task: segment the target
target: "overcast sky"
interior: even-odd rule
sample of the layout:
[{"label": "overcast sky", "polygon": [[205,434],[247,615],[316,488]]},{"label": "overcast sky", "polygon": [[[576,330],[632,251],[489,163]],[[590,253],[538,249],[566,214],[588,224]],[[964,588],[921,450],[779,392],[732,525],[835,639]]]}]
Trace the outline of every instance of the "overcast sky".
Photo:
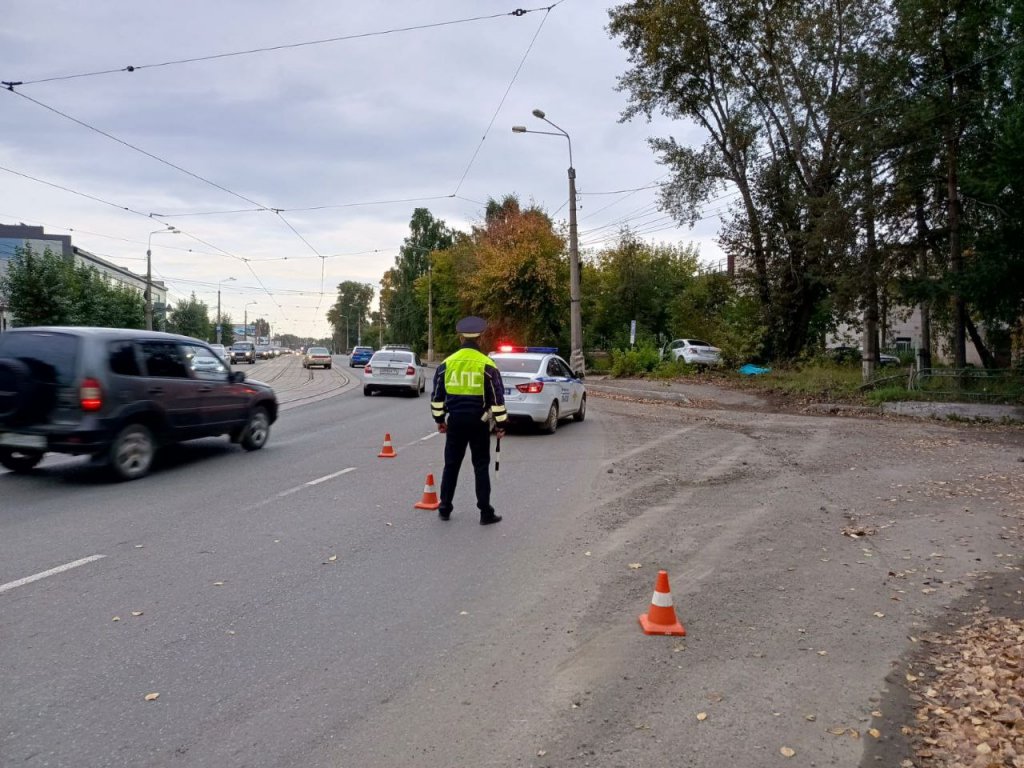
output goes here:
[{"label": "overcast sky", "polygon": [[[570,134],[578,182],[580,248],[601,248],[625,222],[646,239],[658,242],[696,242],[705,261],[721,259],[712,218],[690,231],[656,210],[656,188],[621,194],[602,194],[652,185],[665,174],[645,140],[669,135],[693,144],[703,139],[691,125],[666,121],[618,123],[627,98],[614,89],[626,66],[625,54],[606,33],[608,4],[594,0],[563,0],[551,10],[513,0],[291,0],[195,0],[116,2],[109,0],[6,0],[0,38],[0,80],[24,82],[0,98],[0,224],[43,224],[48,232],[72,235],[75,244],[144,275],[147,238],[166,221],[182,232],[151,237],[154,275],[168,284],[173,302],[194,292],[214,309],[220,280],[224,310],[240,323],[247,302],[250,316],[266,316],[276,331],[319,336],[330,332],[324,316],[342,280],[378,283],[393,264],[414,207],[424,207],[459,230],[481,221],[485,200],[515,193],[524,204],[536,203],[562,223],[568,216],[568,144],[562,137],[512,133],[512,125],[554,130],[530,114],[535,107]],[[353,39],[163,66],[164,62],[355,35]],[[69,117],[107,133],[125,145],[72,121]],[[507,15],[519,7],[540,9],[520,16]],[[31,82],[109,70],[114,73]]]}]

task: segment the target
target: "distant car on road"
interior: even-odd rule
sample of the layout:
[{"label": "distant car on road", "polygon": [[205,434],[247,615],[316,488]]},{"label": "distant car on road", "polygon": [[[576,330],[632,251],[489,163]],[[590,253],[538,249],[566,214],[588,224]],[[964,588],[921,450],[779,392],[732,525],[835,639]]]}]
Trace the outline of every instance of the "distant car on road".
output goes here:
[{"label": "distant car on road", "polygon": [[235,342],[230,349],[230,361],[233,365],[242,363],[255,364],[256,358],[255,345],[251,342],[241,341],[243,342]]},{"label": "distant car on road", "polygon": [[504,399],[510,421],[530,421],[547,434],[554,434],[560,420],[570,417],[579,423],[585,419],[587,402],[585,386],[581,378],[573,373],[567,362],[557,355],[555,348],[503,346],[489,354],[501,373],[505,387]]},{"label": "distant car on road", "polygon": [[[826,353],[829,358],[838,363],[855,363],[862,361],[862,353],[860,349],[848,346],[839,346],[826,350]],[[901,361],[899,357],[888,353],[879,353],[879,363],[881,366],[900,365]]]},{"label": "distant car on road", "polygon": [[318,366],[327,369],[332,368],[332,358],[329,351],[324,347],[318,347],[314,346],[308,348],[303,359],[303,367],[307,369]]},{"label": "distant car on road", "polygon": [[425,391],[426,373],[417,355],[410,350],[391,350],[383,349],[373,354],[364,368],[363,382],[363,394],[370,397],[374,392],[393,391],[404,392],[416,397]]},{"label": "distant car on road", "polygon": [[79,327],[30,327],[12,329],[0,335],[0,464],[14,472],[30,472],[48,452],[92,456],[95,464],[109,468],[117,479],[134,480],[147,474],[159,447],[168,443],[226,434],[248,451],[263,448],[279,409],[274,391],[264,383],[246,380],[243,373],[234,371],[204,342],[184,336],[149,331]]},{"label": "distant car on road", "polygon": [[665,357],[672,361],[681,359],[687,364],[702,368],[722,365],[721,350],[707,342],[697,339],[676,339],[669,343],[664,350]]},{"label": "distant car on road", "polygon": [[371,358],[374,352],[373,347],[367,346],[355,346],[352,350],[350,356],[350,367],[354,367],[365,366]]},{"label": "distant car on road", "polygon": [[230,354],[225,346],[221,344],[209,344],[210,348],[223,360],[230,363]]}]

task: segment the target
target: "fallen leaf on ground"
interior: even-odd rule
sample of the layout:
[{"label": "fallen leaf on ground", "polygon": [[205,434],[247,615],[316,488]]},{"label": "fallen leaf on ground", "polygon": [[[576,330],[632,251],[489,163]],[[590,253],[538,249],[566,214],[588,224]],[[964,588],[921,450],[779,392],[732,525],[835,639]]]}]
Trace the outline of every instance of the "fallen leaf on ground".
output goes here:
[{"label": "fallen leaf on ground", "polygon": [[159,698],[160,694],[156,692],[152,692],[145,695],[144,700],[148,702],[149,701],[153,701]]},{"label": "fallen leaf on ground", "polygon": [[114,616],[111,620],[114,622],[118,622],[121,620],[119,616]]},{"label": "fallen leaf on ground", "polygon": [[779,751],[782,755],[788,758],[792,757],[796,754],[795,750],[786,746],[782,746]]},{"label": "fallen leaf on ground", "polygon": [[708,716],[706,712],[701,712],[696,715],[698,721],[702,721],[706,720]]},{"label": "fallen leaf on ground", "polygon": [[805,720],[812,722],[816,721],[816,715],[812,714],[807,714],[809,715],[805,715]]},{"label": "fallen leaf on ground", "polygon": [[875,612],[873,615],[877,618],[884,618],[885,614],[881,612]]},{"label": "fallen leaf on ground", "polygon": [[221,581],[215,581],[217,582],[213,582],[213,586],[223,586],[225,582]]},{"label": "fallen leaf on ground", "polygon": [[872,737],[876,739],[880,738],[880,734],[881,735],[879,730],[874,728],[872,728],[868,730],[868,734],[872,736]]},{"label": "fallen leaf on ground", "polygon": [[331,555],[328,559],[329,562],[334,562],[336,561],[338,556],[336,555]]},{"label": "fallen leaf on ground", "polygon": [[638,569],[642,567],[642,563],[630,563],[628,567],[631,569]]},{"label": "fallen leaf on ground", "polygon": [[143,611],[133,611],[132,610],[131,615],[137,617],[143,615]]}]

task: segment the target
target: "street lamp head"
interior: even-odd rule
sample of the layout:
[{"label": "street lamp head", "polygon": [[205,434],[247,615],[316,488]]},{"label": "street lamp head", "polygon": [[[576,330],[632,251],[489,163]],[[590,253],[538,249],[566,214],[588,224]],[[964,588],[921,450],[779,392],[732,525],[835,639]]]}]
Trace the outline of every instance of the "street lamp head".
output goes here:
[{"label": "street lamp head", "polygon": [[540,119],[545,119],[546,115],[544,111],[540,109],[532,109],[532,115]]},{"label": "street lamp head", "polygon": [[519,125],[513,125],[512,128],[512,132],[517,133],[523,133],[527,132],[527,127]]}]

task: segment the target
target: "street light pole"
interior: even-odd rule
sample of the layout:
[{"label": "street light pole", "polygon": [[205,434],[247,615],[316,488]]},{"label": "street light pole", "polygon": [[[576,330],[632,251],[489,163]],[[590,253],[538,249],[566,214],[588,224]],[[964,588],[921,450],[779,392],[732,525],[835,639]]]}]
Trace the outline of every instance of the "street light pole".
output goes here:
[{"label": "street light pole", "polygon": [[149,233],[146,252],[147,262],[145,297],[145,314],[146,330],[153,331],[152,275],[151,243],[153,234],[164,233],[177,233],[180,231],[169,225],[164,228]]},{"label": "street light pole", "polygon": [[575,182],[576,174],[573,166],[571,138],[565,130],[548,120],[543,110],[534,109],[531,114],[555,128],[557,132],[527,130],[524,126],[513,126],[512,131],[516,133],[537,133],[547,135],[561,135],[567,139],[569,151],[569,164],[568,173],[570,210],[569,215],[570,299],[570,366],[573,372],[584,372],[585,362],[582,351],[582,331],[581,308],[580,269],[578,246],[576,188]]},{"label": "street light pole", "polygon": [[217,345],[222,343],[222,326],[221,303],[221,286],[223,282],[234,281],[235,277],[229,277],[218,282],[218,293],[217,316],[216,341]]}]

